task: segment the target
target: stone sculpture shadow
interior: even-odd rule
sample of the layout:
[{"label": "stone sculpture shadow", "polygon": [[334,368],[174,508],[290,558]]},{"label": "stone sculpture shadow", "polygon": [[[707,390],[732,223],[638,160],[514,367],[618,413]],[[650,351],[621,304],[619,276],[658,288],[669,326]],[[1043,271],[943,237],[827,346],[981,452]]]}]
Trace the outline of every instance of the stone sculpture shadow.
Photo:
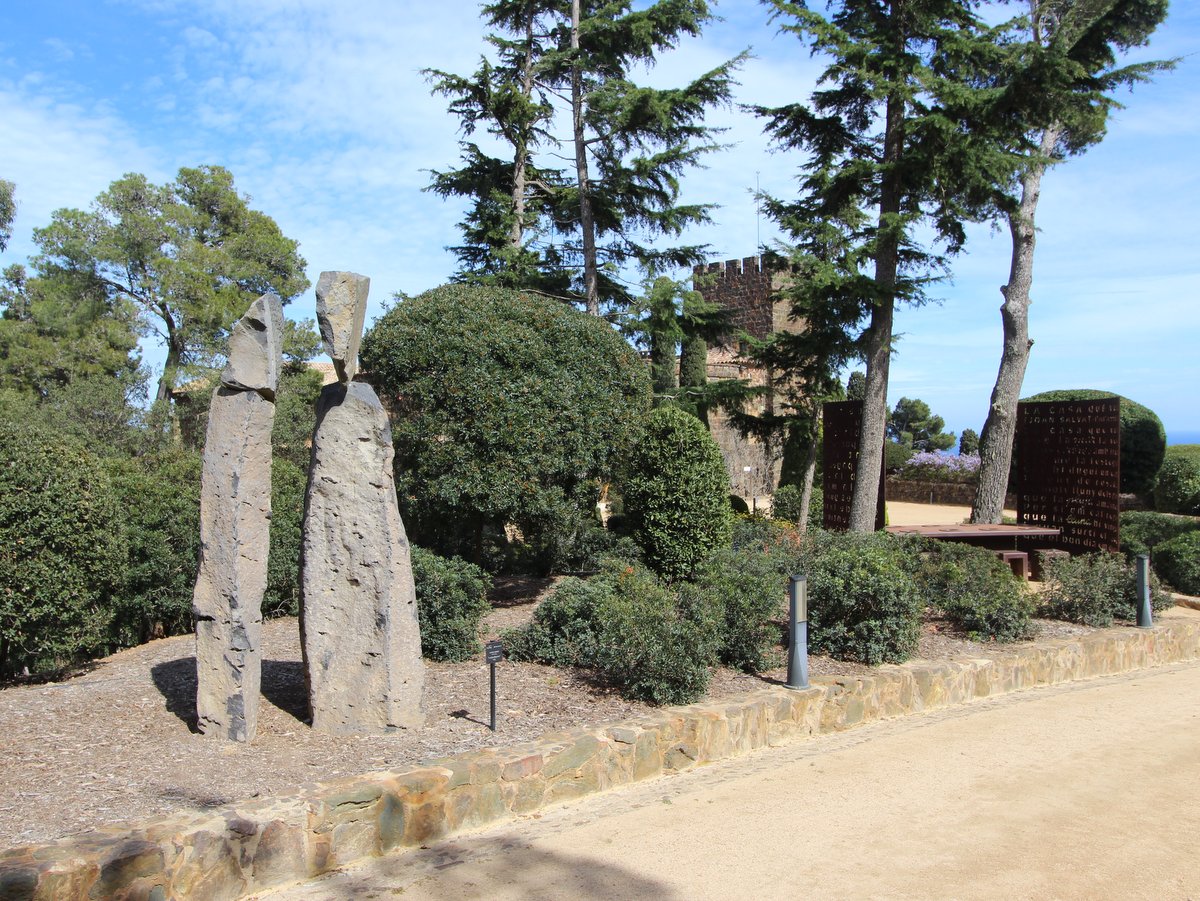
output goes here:
[{"label": "stone sculpture shadow", "polygon": [[151,669],[151,678],[156,688],[164,698],[167,711],[179,718],[186,725],[192,733],[199,733],[196,697],[197,683],[197,668],[195,656],[191,655],[155,664]]},{"label": "stone sculpture shadow", "polygon": [[310,723],[307,690],[303,663],[298,660],[282,660],[264,659],[262,663],[262,676],[261,693],[264,699],[282,711],[304,724]]}]

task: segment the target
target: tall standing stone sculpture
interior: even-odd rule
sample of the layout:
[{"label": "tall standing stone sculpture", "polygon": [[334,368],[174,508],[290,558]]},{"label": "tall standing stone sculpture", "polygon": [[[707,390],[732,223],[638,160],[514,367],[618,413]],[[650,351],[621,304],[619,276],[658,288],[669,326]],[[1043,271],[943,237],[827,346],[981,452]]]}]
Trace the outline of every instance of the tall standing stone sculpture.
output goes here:
[{"label": "tall standing stone sculpture", "polygon": [[303,654],[314,730],[336,733],[381,732],[423,725],[421,704],[424,676],[409,547],[397,504],[392,465],[394,454],[388,417],[370,384],[350,381],[357,369],[357,355],[370,279],[353,273],[324,272],[317,283],[317,313],[325,348],[333,360],[339,381],[324,388],[318,402],[303,526],[301,619]]},{"label": "tall standing stone sculpture", "polygon": [[244,742],[255,738],[261,677],[261,604],[266,585],[271,507],[271,435],[275,412],[274,400],[281,360],[283,317],[281,301],[272,293],[258,298],[232,329],[228,364],[212,397],[203,460],[200,526],[200,560],[193,601],[196,627],[197,697],[198,726],[201,732]]}]

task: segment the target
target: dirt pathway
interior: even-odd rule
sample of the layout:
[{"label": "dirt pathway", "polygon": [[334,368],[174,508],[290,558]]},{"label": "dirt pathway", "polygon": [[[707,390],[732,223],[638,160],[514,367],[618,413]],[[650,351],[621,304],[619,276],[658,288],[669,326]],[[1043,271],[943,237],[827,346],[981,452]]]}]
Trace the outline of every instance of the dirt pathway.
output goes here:
[{"label": "dirt pathway", "polygon": [[1200,664],[1189,664],[1009,695],[939,713],[893,720],[637,786],[412,854],[394,856],[269,898],[279,901],[387,898],[591,899],[998,898],[1200,898],[1200,869],[1195,850],[1200,818]]}]

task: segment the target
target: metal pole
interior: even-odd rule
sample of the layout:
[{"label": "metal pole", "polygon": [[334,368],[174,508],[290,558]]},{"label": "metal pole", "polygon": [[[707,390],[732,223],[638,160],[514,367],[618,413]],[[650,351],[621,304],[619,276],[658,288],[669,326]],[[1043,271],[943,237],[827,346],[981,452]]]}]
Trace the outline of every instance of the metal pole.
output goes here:
[{"label": "metal pole", "polygon": [[489,665],[490,673],[490,730],[496,732],[496,663],[492,661]]},{"label": "metal pole", "polygon": [[1137,613],[1137,627],[1142,628],[1151,628],[1153,624],[1150,596],[1149,563],[1149,555],[1142,554],[1137,556],[1136,567],[1137,591],[1138,604]]},{"label": "metal pole", "polygon": [[805,689],[809,687],[807,652],[808,633],[807,612],[807,577],[803,575],[791,575],[789,581],[789,649],[787,687],[793,689]]}]

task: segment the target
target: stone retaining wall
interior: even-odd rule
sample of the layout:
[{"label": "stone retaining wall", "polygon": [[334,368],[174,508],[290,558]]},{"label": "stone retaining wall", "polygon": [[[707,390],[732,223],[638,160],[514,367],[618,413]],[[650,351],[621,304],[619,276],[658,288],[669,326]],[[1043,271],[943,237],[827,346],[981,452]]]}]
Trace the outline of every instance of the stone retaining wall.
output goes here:
[{"label": "stone retaining wall", "polygon": [[292,796],[243,804],[220,811],[176,816],[133,830],[101,830],[52,845],[12,849],[0,855],[0,901],[112,899],[151,901],[185,898],[219,901],[309,878],[360,859],[432,842],[461,830],[483,826],[613,787],[877,719],[941,708],[1007,692],[1200,657],[1200,615],[1178,609],[1149,631],[1117,627],[1080,638],[1029,645],[999,658],[884,666],[863,677],[827,679],[805,691],[770,688],[732,699],[674,708],[618,724],[550,734],[532,743],[478,751],[402,771],[371,773],[315,786]]},{"label": "stone retaining wall", "polygon": [[[927,504],[973,506],[977,487],[973,484],[917,481],[905,480],[891,477],[886,480],[887,499],[891,501]],[[1005,508],[1015,509],[1017,501],[1015,493],[1008,492],[1005,498]]]}]

